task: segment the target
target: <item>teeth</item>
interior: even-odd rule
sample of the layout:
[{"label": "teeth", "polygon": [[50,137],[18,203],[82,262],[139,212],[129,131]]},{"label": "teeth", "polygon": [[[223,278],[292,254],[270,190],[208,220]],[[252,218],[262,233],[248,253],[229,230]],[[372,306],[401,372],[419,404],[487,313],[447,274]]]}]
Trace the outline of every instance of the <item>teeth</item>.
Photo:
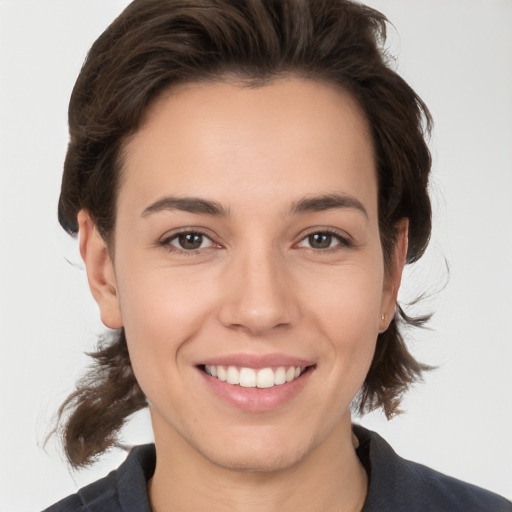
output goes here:
[{"label": "teeth", "polygon": [[227,370],[227,377],[226,382],[230,384],[240,384],[240,374],[239,370],[235,367],[231,366],[229,366]]},{"label": "teeth", "polygon": [[247,368],[240,368],[240,374],[239,382],[240,386],[245,387],[256,387],[257,382],[257,378],[256,373],[253,369]]},{"label": "teeth", "polygon": [[238,368],[234,366],[230,366],[226,367],[218,365],[204,365],[205,372],[211,376],[219,379],[233,385],[238,385],[249,388],[249,387],[268,388],[290,382],[296,379],[304,372],[305,368],[301,367],[279,367],[274,370],[270,367],[257,370],[245,367]]},{"label": "teeth", "polygon": [[279,367],[275,372],[274,381],[275,385],[280,385],[285,383],[286,381],[286,371],[284,367]]},{"label": "teeth", "polygon": [[275,378],[274,371],[270,368],[265,368],[258,371],[257,376],[257,387],[262,388],[269,388],[275,386]]},{"label": "teeth", "polygon": [[226,381],[227,377],[227,373],[224,367],[220,366],[218,367],[216,367],[216,372],[214,371],[208,373],[214,377],[215,377],[214,373],[217,373],[217,378],[222,381]]}]

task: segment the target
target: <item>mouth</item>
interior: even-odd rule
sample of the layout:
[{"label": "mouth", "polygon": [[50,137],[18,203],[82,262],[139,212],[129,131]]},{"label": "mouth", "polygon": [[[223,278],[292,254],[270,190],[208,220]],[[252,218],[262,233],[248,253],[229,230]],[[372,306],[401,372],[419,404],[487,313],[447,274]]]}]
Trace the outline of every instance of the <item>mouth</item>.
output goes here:
[{"label": "mouth", "polygon": [[253,413],[262,413],[278,410],[295,399],[307,385],[317,364],[313,361],[283,354],[268,354],[264,355],[244,354],[231,354],[200,362],[196,367],[210,390],[225,403],[240,410]]},{"label": "mouth", "polygon": [[204,364],[198,368],[211,377],[225,383],[246,388],[255,388],[266,389],[284,385],[292,382],[299,378],[305,373],[314,368],[314,365],[310,366],[285,366],[258,368],[243,367],[220,365],[214,365]]}]

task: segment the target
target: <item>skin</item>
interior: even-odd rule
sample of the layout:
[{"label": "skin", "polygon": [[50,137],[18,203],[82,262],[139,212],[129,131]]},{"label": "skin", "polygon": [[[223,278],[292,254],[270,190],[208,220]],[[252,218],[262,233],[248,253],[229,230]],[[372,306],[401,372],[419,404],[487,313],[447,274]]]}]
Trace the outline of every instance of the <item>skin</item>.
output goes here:
[{"label": "skin", "polygon": [[[151,107],[143,126],[126,145],[123,177],[118,199],[114,250],[107,249],[87,211],[79,212],[81,252],[86,265],[90,286],[106,326],[113,328],[125,327],[134,374],[149,400],[157,453],[157,468],[148,490],[153,510],[272,510],[350,511],[362,509],[368,481],[352,446],[349,406],[368,373],[379,331],[386,329],[393,314],[407,247],[407,220],[401,223],[389,271],[385,273],[378,226],[376,169],[369,129],[360,108],[348,93],[333,86],[289,77],[254,89],[232,81],[204,84],[185,84],[168,91]],[[282,405],[262,412],[234,406],[212,392],[197,364],[213,357],[235,354],[263,355],[279,353],[314,363],[301,390]],[[222,206],[224,215],[150,207],[164,197],[205,199]],[[304,199],[334,194],[351,198],[348,205],[301,211],[293,208]],[[177,233],[204,232],[201,248],[193,250],[181,248]],[[334,233],[323,245],[314,245],[310,234]]]}]

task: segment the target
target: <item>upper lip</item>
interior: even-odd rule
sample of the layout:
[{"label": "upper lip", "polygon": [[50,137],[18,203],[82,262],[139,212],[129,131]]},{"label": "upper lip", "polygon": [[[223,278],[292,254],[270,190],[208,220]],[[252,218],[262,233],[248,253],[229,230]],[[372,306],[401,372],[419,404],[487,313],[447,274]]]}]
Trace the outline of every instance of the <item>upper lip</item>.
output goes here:
[{"label": "upper lip", "polygon": [[205,365],[218,366],[233,366],[257,369],[272,367],[305,367],[315,365],[313,361],[298,357],[278,353],[261,355],[241,353],[242,354],[233,354],[221,356],[217,356],[205,359],[198,362],[197,366]]}]

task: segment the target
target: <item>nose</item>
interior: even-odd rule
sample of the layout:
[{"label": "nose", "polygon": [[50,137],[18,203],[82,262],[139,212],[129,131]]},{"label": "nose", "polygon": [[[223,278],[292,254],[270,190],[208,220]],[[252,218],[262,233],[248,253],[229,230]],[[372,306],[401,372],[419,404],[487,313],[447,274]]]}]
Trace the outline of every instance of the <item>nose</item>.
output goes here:
[{"label": "nose", "polygon": [[261,336],[277,329],[281,329],[293,326],[300,316],[300,307],[296,291],[291,273],[282,255],[277,255],[270,250],[246,253],[233,258],[225,272],[223,285],[224,293],[219,314],[219,319],[224,326],[247,332],[254,336]]}]

